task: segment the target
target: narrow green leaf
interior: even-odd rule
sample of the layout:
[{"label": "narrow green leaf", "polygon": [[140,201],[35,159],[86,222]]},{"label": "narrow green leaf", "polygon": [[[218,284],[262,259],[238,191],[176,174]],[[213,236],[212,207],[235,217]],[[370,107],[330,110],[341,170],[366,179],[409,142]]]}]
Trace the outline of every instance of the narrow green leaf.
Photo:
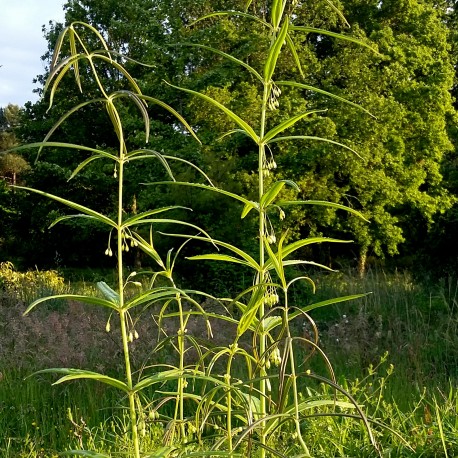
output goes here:
[{"label": "narrow green leaf", "polygon": [[125,145],[123,128],[123,124],[121,118],[117,109],[112,100],[108,98],[105,104],[105,107],[111,121],[113,127],[118,139],[119,143],[124,150],[126,150]]},{"label": "narrow green leaf", "polygon": [[80,163],[77,167],[72,173],[68,180],[69,181],[75,177],[82,169],[95,160],[103,158],[105,156],[99,155],[93,155],[88,158]]},{"label": "narrow green leaf", "polygon": [[99,53],[91,53],[90,56],[91,60],[98,59],[108,63],[117,69],[128,81],[134,90],[138,95],[143,95],[140,88],[134,79],[130,74],[125,68],[125,67],[121,65],[115,61],[111,58]]},{"label": "narrow green leaf", "polygon": [[71,56],[63,60],[58,66],[53,68],[48,77],[46,81],[44,89],[43,90],[45,94],[48,90],[48,89],[52,82],[51,90],[49,98],[49,103],[47,111],[51,109],[56,91],[61,81],[76,61],[84,56],[75,55],[77,56]]},{"label": "narrow green leaf", "polygon": [[120,303],[120,298],[119,294],[110,287],[106,282],[102,281],[98,282],[97,283],[97,287],[101,293],[105,296],[105,298],[118,307]]},{"label": "narrow green leaf", "polygon": [[320,137],[310,136],[287,136],[285,137],[277,137],[273,139],[268,142],[269,144],[271,143],[284,141],[291,140],[307,140],[320,141],[328,143],[339,146],[350,151],[360,158],[360,159],[365,160],[358,152],[344,144],[328,139]]},{"label": "narrow green leaf", "polygon": [[120,97],[126,96],[132,100],[139,109],[142,115],[144,121],[145,129],[145,142],[148,143],[150,134],[150,120],[149,115],[146,109],[146,102],[139,98],[137,94],[131,91],[121,90],[114,93],[111,97],[113,100]]},{"label": "narrow green leaf", "polygon": [[[210,178],[208,177],[204,171],[194,164],[193,163],[182,158],[172,156],[164,155],[164,158],[168,160],[172,160],[184,163],[199,172],[200,175],[208,182],[210,186],[215,187],[212,182]],[[176,181],[175,178],[174,181]]]},{"label": "narrow green leaf", "polygon": [[[179,120],[186,129],[194,138],[200,145],[201,142],[187,121],[174,109],[169,105],[165,103],[158,99],[149,96],[141,95],[140,98],[147,101],[151,102],[160,106],[168,111]],[[165,83],[171,86],[173,86],[168,83]],[[175,86],[174,87],[179,88]]]},{"label": "narrow green leaf", "polygon": [[217,101],[210,97],[204,94],[188,89],[173,85],[167,82],[165,83],[178,90],[192,94],[205,100],[219,109],[225,113],[231,119],[237,124],[258,144],[259,140],[258,136],[250,125],[232,111]]},{"label": "narrow green leaf", "polygon": [[55,142],[43,141],[19,146],[12,148],[11,151],[15,151],[34,148],[54,147],[74,149],[91,152],[113,160],[117,160],[117,157],[110,153],[100,150],[88,147],[82,145],[60,142]]},{"label": "narrow green leaf", "polygon": [[213,243],[215,245],[224,247],[238,255],[247,262],[247,264],[257,271],[259,271],[260,267],[258,263],[248,254],[242,250],[231,244],[214,239],[210,240],[204,237],[198,236],[186,236],[182,234],[168,234],[179,237],[193,238],[192,239],[205,241]]},{"label": "narrow green leaf", "polygon": [[271,10],[271,22],[274,29],[275,29],[276,31],[279,26],[282,16],[284,7],[284,3],[283,0],[274,0],[272,1]]},{"label": "narrow green leaf", "polygon": [[294,25],[290,27],[292,30],[299,31],[307,33],[313,33],[330,36],[338,39],[351,42],[367,48],[374,52],[376,54],[380,56],[382,55],[375,49],[368,44],[356,38],[346,35],[329,31],[325,29],[315,28],[304,26],[294,26]]},{"label": "narrow green leaf", "polygon": [[269,332],[271,331],[281,324],[282,324],[282,317],[278,316],[269,316],[263,319],[263,328],[265,332]]},{"label": "narrow green leaf", "polygon": [[283,265],[281,258],[281,254],[279,251],[278,256],[277,258],[277,256],[273,251],[269,243],[266,240],[265,247],[269,257],[269,262],[268,260],[269,265],[272,265],[276,272],[281,282],[283,288],[285,289],[286,287],[286,281],[284,272]]},{"label": "narrow green leaf", "polygon": [[[73,29],[70,30],[69,36],[70,48],[70,52],[72,56],[76,56],[78,54],[76,46],[75,38]],[[76,82],[80,92],[82,92],[82,88],[80,74],[79,69],[78,60],[75,60],[73,66],[75,77]]]},{"label": "narrow green leaf", "polygon": [[75,215],[70,215],[62,216],[53,221],[49,227],[47,228],[49,229],[53,227],[57,224],[63,221],[72,219],[77,218],[83,218],[92,219],[96,221],[98,221],[97,219],[92,216],[81,214],[77,214]]},{"label": "narrow green leaf", "polygon": [[308,200],[303,201],[281,201],[277,203],[279,206],[300,205],[314,205],[325,206],[336,209],[344,210],[357,216],[367,222],[369,222],[361,213],[347,206],[331,202],[326,201]]},{"label": "narrow green leaf", "polygon": [[[184,226],[189,227],[205,235],[207,241],[212,242],[212,238],[206,231],[199,227],[191,223],[185,221],[173,219],[159,218],[152,219],[144,218],[136,221],[136,225],[151,224],[175,224]],[[193,237],[190,235],[185,235],[185,237],[189,238]]]},{"label": "narrow green leaf", "polygon": [[241,218],[242,219],[244,219],[249,213],[253,208],[255,208],[259,210],[259,207],[257,203],[255,202],[250,201],[249,203],[245,204],[245,205],[242,211]]},{"label": "narrow green leaf", "polygon": [[[48,140],[62,123],[74,113],[78,111],[79,109],[84,107],[90,104],[97,102],[105,103],[105,99],[92,99],[92,100],[84,102],[74,107],[61,116],[58,121],[54,124],[45,137],[42,143],[46,143]],[[37,155],[37,160],[41,152],[41,147]],[[95,150],[101,154],[102,152],[99,150]],[[85,149],[82,146],[81,149]],[[50,143],[47,144],[50,145]],[[104,153],[107,154],[109,153]]]},{"label": "narrow green leaf", "polygon": [[184,42],[186,43],[180,43],[175,46],[188,46],[195,47],[208,50],[215,53],[220,55],[229,60],[245,68],[253,75],[262,83],[263,79],[262,77],[256,70],[246,63],[229,54],[219,50],[215,48],[204,45],[194,43],[190,43]]},{"label": "narrow green leaf", "polygon": [[130,162],[136,160],[140,160],[150,158],[155,158],[159,160],[163,166],[170,178],[175,182],[175,179],[171,169],[168,163],[168,159],[173,158],[173,157],[166,156],[156,151],[148,149],[140,149],[142,150],[137,150],[129,152],[126,156],[126,160]]},{"label": "narrow green leaf", "polygon": [[252,2],[252,0],[247,0],[244,8],[246,12],[247,10],[248,12],[248,9],[250,6]]},{"label": "narrow green leaf", "polygon": [[110,455],[100,454],[102,453],[92,451],[82,450],[69,450],[71,451],[60,452],[59,455],[64,456],[79,456],[91,458],[111,458]]},{"label": "narrow green leaf", "polygon": [[111,302],[101,298],[89,296],[72,294],[59,294],[40,298],[31,303],[23,314],[26,315],[34,308],[41,303],[51,300],[58,299],[80,302],[92,305],[96,305],[112,309],[117,310],[117,307]]},{"label": "narrow green leaf", "polygon": [[262,209],[266,209],[270,204],[274,200],[285,185],[285,181],[278,181],[273,184],[270,188],[262,197],[260,203],[260,208]]},{"label": "narrow green leaf", "polygon": [[327,266],[316,262],[303,260],[286,260],[288,261],[283,261],[283,266],[299,265],[303,264],[307,265],[311,265],[317,267],[333,272],[337,272],[336,270],[331,268]]},{"label": "narrow green leaf", "polygon": [[[361,293],[363,294],[358,294],[329,299],[329,300],[322,301],[315,303],[309,305],[301,308],[302,313],[307,313],[313,310],[338,303],[345,302],[353,300],[357,300],[367,296],[372,293]],[[300,310],[289,314],[289,319],[291,320],[295,318],[301,314]]]},{"label": "narrow green leaf", "polygon": [[244,312],[239,320],[239,324],[237,328],[237,336],[240,337],[249,329],[252,324],[253,320],[257,318],[257,313],[261,305],[264,300],[265,289],[265,285],[261,284],[255,286],[255,288],[249,302],[246,307]]},{"label": "narrow green leaf", "polygon": [[297,67],[303,79],[304,77],[305,79],[305,74],[304,74],[300,60],[295,46],[289,34],[287,34],[286,37],[286,42],[292,54],[295,61]]},{"label": "narrow green leaf", "polygon": [[177,369],[173,369],[169,370],[165,370],[151,376],[146,377],[138,382],[133,388],[133,392],[139,392],[148,387],[157,383],[162,383],[169,380],[174,380],[182,378],[184,379],[191,378],[197,378],[201,381],[207,381],[215,384],[223,386],[227,384],[222,380],[209,376],[202,372],[197,370],[185,371]]},{"label": "narrow green leaf", "polygon": [[20,189],[38,194],[48,198],[52,199],[65,205],[76,210],[80,211],[85,214],[93,217],[99,221],[112,227],[117,228],[116,223],[109,218],[91,209],[71,201],[62,198],[48,193],[31,188],[20,186],[15,186],[16,189]]},{"label": "narrow green leaf", "polygon": [[89,379],[97,381],[112,386],[121,390],[125,392],[129,392],[129,388],[124,382],[102,374],[90,371],[78,369],[64,368],[54,368],[50,369],[46,369],[35,372],[34,374],[50,373],[63,374],[65,375],[52,384],[55,385],[63,383],[69,381],[81,379]]},{"label": "narrow green leaf", "polygon": [[208,260],[221,261],[235,263],[245,265],[251,267],[253,267],[247,263],[247,262],[229,255],[219,254],[210,254],[206,255],[197,255],[189,257],[186,259],[193,260]]},{"label": "narrow green leaf", "polygon": [[121,227],[126,228],[136,224],[141,220],[154,215],[159,214],[173,210],[179,209],[184,210],[191,210],[190,208],[182,206],[169,206],[167,207],[163,207],[152,210],[146,211],[135,215],[129,218],[124,221]]},{"label": "narrow green leaf", "polygon": [[299,121],[305,117],[317,113],[322,113],[328,110],[313,110],[308,112],[302,113],[289,118],[276,126],[266,133],[262,140],[263,143],[267,143],[277,135],[292,126]]},{"label": "narrow green leaf", "polygon": [[[212,18],[216,17],[227,16],[237,16],[244,17],[259,23],[268,28],[271,29],[271,25],[267,22],[258,17],[251,14],[245,12],[235,11],[217,11],[212,13],[205,15],[199,18],[193,22],[189,25],[190,27],[201,21]],[[251,0],[249,3],[251,4]]]},{"label": "narrow green leaf", "polygon": [[445,436],[440,410],[437,402],[435,398],[434,399],[434,403],[436,418],[437,423],[439,430],[439,434],[444,452],[444,457],[447,458],[449,457],[447,450],[448,449]]},{"label": "narrow green leaf", "polygon": [[160,301],[160,300],[173,299],[175,298],[177,294],[182,294],[182,291],[176,288],[156,288],[136,296],[126,302],[124,306],[124,310],[128,310],[134,307],[148,303],[154,303]]},{"label": "narrow green leaf", "polygon": [[281,49],[285,41],[289,26],[289,17],[285,16],[282,26],[274,42],[270,48],[269,53],[264,68],[264,81],[267,83],[271,81]]},{"label": "narrow green leaf", "polygon": [[158,263],[158,265],[164,269],[165,269],[165,266],[160,256],[153,246],[152,242],[148,243],[145,239],[143,239],[138,233],[134,232],[132,234],[136,241],[137,241],[139,248],[143,251]]},{"label": "narrow green leaf", "polygon": [[366,109],[360,105],[357,104],[349,100],[342,97],[336,95],[330,92],[320,89],[316,87],[300,83],[293,81],[276,81],[276,86],[289,86],[311,91],[317,93],[321,94],[352,106],[366,113],[372,117],[372,118],[376,119],[376,117]]},{"label": "narrow green leaf", "polygon": [[331,0],[325,0],[332,9],[336,12],[343,22],[347,27],[350,27],[350,25],[345,17],[341,11],[335,6]]},{"label": "narrow green leaf", "polygon": [[282,250],[283,254],[283,258],[303,247],[311,244],[324,243],[352,243],[352,241],[338,239],[323,237],[310,237],[310,238],[299,240],[285,246]]},{"label": "narrow green leaf", "polygon": [[87,23],[80,21],[75,21],[69,26],[73,28],[75,27],[73,26],[79,25],[89,29],[90,30],[95,34],[101,43],[105,51],[109,52],[108,46],[107,45],[103,37],[99,31],[93,26]]},{"label": "narrow green leaf", "polygon": [[[228,196],[243,203],[248,206],[252,206],[254,210],[258,208],[257,203],[249,200],[237,194],[216,187],[198,183],[182,182],[177,182],[163,181],[161,182],[155,182],[150,185],[160,185],[160,184],[173,185],[186,186],[198,188],[214,192]],[[146,186],[151,184],[149,183],[145,183]]]},{"label": "narrow green leaf", "polygon": [[58,60],[64,39],[66,35],[70,31],[70,27],[65,27],[60,33],[58,37],[54,46],[54,50],[52,58],[50,65],[50,73],[52,73],[55,67]]}]

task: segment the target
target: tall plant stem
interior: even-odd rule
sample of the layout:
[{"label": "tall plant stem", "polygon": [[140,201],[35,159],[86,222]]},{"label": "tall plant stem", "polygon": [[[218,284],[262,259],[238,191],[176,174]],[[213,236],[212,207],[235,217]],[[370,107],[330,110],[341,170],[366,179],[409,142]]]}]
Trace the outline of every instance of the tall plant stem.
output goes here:
[{"label": "tall plant stem", "polygon": [[119,305],[119,314],[123,348],[126,378],[127,385],[129,389],[128,393],[132,440],[134,445],[135,458],[140,458],[140,452],[137,423],[137,418],[135,402],[135,395],[132,390],[133,386],[132,379],[132,374],[129,350],[129,337],[127,329],[127,312],[124,308],[124,286],[123,263],[123,232],[122,228],[123,218],[123,196],[124,154],[121,150],[120,155],[118,181],[118,194],[117,229],[117,255],[118,277]]},{"label": "tall plant stem", "polygon": [[231,381],[231,377],[232,363],[236,350],[237,346],[237,342],[233,342],[235,343],[230,347],[230,351],[228,356],[228,360],[226,368],[225,380],[228,385],[227,392],[227,418],[226,416],[227,426],[228,442],[229,452],[233,452],[232,427],[232,400]]},{"label": "tall plant stem", "polygon": [[[305,442],[302,437],[300,429],[300,417],[299,406],[300,402],[298,392],[295,357],[293,346],[293,341],[289,324],[286,327],[287,333],[286,343],[288,350],[291,368],[291,377],[293,381],[292,386],[293,390],[294,406],[295,410],[294,415],[294,420],[299,443],[304,451],[305,456],[310,456],[309,450]],[[285,322],[289,323],[288,316],[288,295],[286,290],[284,295],[285,299]]]},{"label": "tall plant stem", "polygon": [[[261,359],[260,402],[260,418],[266,417],[266,404],[267,386],[264,377],[266,374],[262,361],[265,355],[267,341],[262,320],[265,313],[265,301],[262,299],[259,309],[260,330],[261,334],[259,340],[259,354]],[[265,281],[265,270],[264,266],[265,262],[265,209],[260,205],[259,220],[259,264],[261,268],[258,279],[259,285],[263,285]],[[265,151],[265,146],[261,139],[259,144],[258,159],[258,194],[260,203],[264,192],[264,173]],[[270,93],[271,84],[265,80],[261,115],[260,132],[260,139],[264,138],[265,129],[267,104]],[[261,458],[265,458],[265,448],[262,446],[266,445],[266,435],[264,431],[264,423],[262,423],[260,439],[261,445]]]},{"label": "tall plant stem", "polygon": [[[180,377],[178,378],[177,399],[175,409],[175,423],[178,417],[179,421],[182,439],[185,440],[184,409],[184,390],[186,382],[183,376],[184,374],[184,368],[185,342],[186,324],[183,313],[183,306],[180,295],[176,295],[176,299],[179,307],[179,316],[180,324],[177,337],[177,341],[179,356],[179,365]],[[173,443],[175,429],[173,427],[172,432],[171,440]],[[172,286],[176,286],[171,277]]]}]

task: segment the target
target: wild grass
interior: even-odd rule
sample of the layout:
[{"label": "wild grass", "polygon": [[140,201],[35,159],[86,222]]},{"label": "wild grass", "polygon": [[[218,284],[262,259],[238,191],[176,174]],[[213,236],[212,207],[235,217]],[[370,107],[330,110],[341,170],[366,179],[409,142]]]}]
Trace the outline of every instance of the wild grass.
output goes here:
[{"label": "wild grass", "polygon": [[[429,287],[415,282],[408,273],[387,274],[373,271],[363,280],[357,279],[351,272],[319,278],[320,296],[344,294],[364,288],[373,292],[362,301],[315,311],[313,316],[322,330],[320,343],[331,359],[339,382],[364,408],[372,422],[373,430],[387,457],[425,457],[458,455],[458,402],[456,364],[456,348],[452,345],[456,323],[455,296],[452,279]],[[89,448],[100,452],[109,450],[112,456],[124,456],[133,453],[128,435],[128,416],[123,406],[123,397],[113,389],[100,384],[76,382],[51,387],[49,375],[25,378],[36,369],[63,364],[96,369],[102,362],[114,372],[123,372],[119,349],[104,328],[106,318],[99,310],[74,303],[69,306],[39,310],[36,315],[22,316],[23,305],[12,298],[8,301],[4,295],[0,312],[0,322],[3,328],[0,361],[1,378],[0,383],[0,457],[54,457],[60,451]],[[341,456],[373,457],[375,452],[368,444],[365,429],[351,417],[331,407],[309,412],[314,417],[304,421],[301,431],[315,457]],[[168,424],[158,421],[156,411],[145,405],[146,419],[143,439],[148,449],[159,449]],[[301,399],[318,401],[333,397],[330,386],[311,379],[300,387]],[[135,352],[135,365],[151,360],[151,349],[144,345]],[[294,436],[287,438],[278,434],[278,449],[294,444]],[[157,336],[157,325],[151,319],[149,328],[140,332]],[[320,371],[320,358],[314,357],[308,366]],[[75,333],[73,324],[76,319],[81,327],[81,333]],[[165,404],[160,414],[166,417],[171,413]],[[5,332],[7,324],[13,332]],[[154,400],[154,392],[148,394]]]}]

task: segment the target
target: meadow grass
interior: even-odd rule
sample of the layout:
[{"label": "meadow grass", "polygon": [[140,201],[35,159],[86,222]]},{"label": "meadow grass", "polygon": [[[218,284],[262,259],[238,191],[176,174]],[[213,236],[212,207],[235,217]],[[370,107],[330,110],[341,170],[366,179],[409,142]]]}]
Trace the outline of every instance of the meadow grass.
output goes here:
[{"label": "meadow grass", "polygon": [[[418,284],[406,273],[387,274],[373,270],[362,281],[350,273],[319,277],[318,295],[323,298],[360,291],[372,291],[371,295],[344,307],[336,305],[316,311],[313,316],[321,330],[321,344],[332,361],[338,381],[365,409],[372,422],[373,429],[387,456],[397,457],[432,456],[456,456],[458,449],[456,435],[458,428],[457,360],[456,347],[456,296],[453,281],[442,281],[432,287]],[[116,456],[128,456],[132,445],[127,433],[128,417],[122,396],[109,387],[96,382],[84,383],[76,381],[69,384],[51,386],[51,375],[28,377],[33,371],[65,362],[76,367],[97,367],[103,360],[112,371],[122,371],[122,365],[110,352],[116,353],[116,347],[103,330],[106,317],[98,311],[83,309],[78,305],[43,309],[33,318],[21,315],[24,306],[14,298],[4,295],[0,312],[0,324],[3,330],[0,358],[0,457],[53,457],[59,451],[78,449],[102,450]],[[316,457],[341,456],[373,457],[375,452],[367,443],[367,433],[361,423],[330,408],[310,412],[310,420],[302,424],[302,434]],[[159,448],[167,425],[156,420],[155,410],[149,410],[142,443],[150,450]],[[332,390],[328,385],[310,379],[300,385],[301,398],[320,400],[332,397]],[[153,327],[141,331],[151,336],[134,357],[139,363],[150,359],[149,353],[155,344],[155,333]],[[322,374],[322,359],[315,357],[303,365],[304,370],[311,368]],[[82,327],[82,334],[72,334],[71,322],[78,319]],[[295,291],[297,302],[307,300],[307,292]],[[160,413],[165,419],[169,413],[165,404]],[[69,326],[53,327],[48,324],[66,322]],[[89,339],[97,327],[100,333]],[[287,439],[278,436],[279,445]],[[85,323],[91,323],[90,333]]]}]

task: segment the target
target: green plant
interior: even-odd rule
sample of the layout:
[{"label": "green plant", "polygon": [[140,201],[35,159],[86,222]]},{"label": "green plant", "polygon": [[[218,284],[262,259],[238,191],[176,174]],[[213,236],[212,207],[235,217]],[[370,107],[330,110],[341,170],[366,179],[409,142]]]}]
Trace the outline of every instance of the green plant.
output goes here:
[{"label": "green plant", "polygon": [[[75,23],[64,29],[58,40],[46,89],[50,88],[50,105],[57,94],[60,82],[72,69],[79,89],[84,88],[84,74],[89,73],[98,86],[100,97],[80,104],[63,116],[41,143],[26,146],[44,148],[55,147],[86,152],[88,156],[73,172],[71,179],[96,160],[111,161],[117,182],[116,215],[106,215],[75,202],[31,188],[17,187],[54,200],[77,211],[77,215],[59,217],[52,225],[77,217],[90,219],[110,229],[105,255],[116,257],[117,285],[114,289],[104,282],[97,283],[102,295],[58,294],[36,300],[28,307],[26,314],[42,302],[52,299],[73,300],[100,307],[110,312],[105,329],[110,333],[112,316],[117,316],[124,364],[124,378],[119,378],[81,369],[45,369],[38,373],[56,372],[62,376],[56,383],[82,379],[95,380],[120,390],[127,399],[133,456],[241,456],[243,452],[256,456],[312,456],[304,437],[304,422],[316,417],[318,408],[351,410],[362,421],[371,443],[379,451],[367,419],[353,396],[337,384],[329,361],[318,345],[318,332],[307,312],[328,305],[364,297],[359,294],[321,301],[299,308],[289,304],[289,290],[295,283],[304,282],[316,287],[307,275],[289,278],[284,268],[291,266],[328,267],[309,261],[288,258],[306,246],[327,242],[342,243],[346,241],[317,236],[289,243],[286,230],[280,233],[274,227],[274,217],[284,218],[286,208],[296,205],[318,205],[348,212],[356,217],[363,217],[356,210],[338,204],[316,200],[298,201],[279,198],[287,186],[297,191],[299,187],[291,180],[274,181],[275,162],[273,151],[277,142],[295,139],[309,139],[330,143],[358,154],[347,146],[325,138],[305,136],[284,136],[285,131],[307,117],[318,116],[322,109],[303,112],[273,125],[270,113],[278,110],[282,87],[316,91],[356,107],[354,103],[308,85],[292,81],[273,81],[276,65],[286,43],[301,74],[302,68],[290,35],[296,32],[325,35],[369,46],[349,36],[294,24],[296,2],[272,0],[268,21],[244,12],[216,12],[199,20],[235,15],[252,20],[270,30],[270,41],[262,73],[227,53],[204,46],[200,46],[241,66],[259,83],[262,102],[257,127],[208,95],[168,83],[171,87],[200,98],[222,111],[237,127],[225,135],[244,135],[255,145],[257,156],[257,202],[215,186],[203,171],[185,160],[147,149],[130,149],[128,128],[123,124],[123,114],[134,106],[144,121],[146,142],[149,137],[150,121],[149,104],[158,106],[173,115],[184,129],[195,137],[193,130],[175,110],[160,100],[144,95],[115,52],[110,51],[100,33],[89,24]],[[154,184],[197,188],[227,196],[243,204],[241,219],[256,214],[258,249],[255,257],[227,242],[213,239],[205,230],[167,213],[185,209],[178,205],[127,215],[125,199],[125,168],[135,160],[158,160],[171,179]],[[178,287],[172,273],[181,250],[187,242],[207,243],[218,249],[217,253],[190,256],[191,260],[228,262],[252,269],[253,284],[233,298],[219,298],[216,311],[206,311],[200,299],[214,300],[206,293]],[[101,103],[106,110],[118,140],[118,151],[50,141],[52,135],[66,120],[91,103]],[[155,354],[166,348],[177,356],[170,361],[146,364],[137,373],[132,366],[131,346],[138,337],[138,321],[146,309],[156,310],[159,327],[159,342],[153,350]],[[176,233],[167,235],[186,239],[174,255],[170,249],[164,260],[155,248],[158,224],[195,231],[190,234]],[[212,336],[212,326],[233,326],[234,336],[216,347],[187,333],[196,318]],[[141,441],[150,414],[167,422],[164,447],[154,451]],[[312,383],[322,382],[344,395],[347,400],[304,398],[300,397],[299,378]],[[125,273],[125,253],[131,249],[141,249],[155,262],[157,271]],[[304,369],[305,361],[298,361],[296,349],[299,345],[308,347],[325,361],[329,374],[327,378]],[[100,69],[107,66],[129,85],[129,89],[110,93],[99,78]],[[205,183],[175,181],[172,165],[175,160],[197,170]],[[294,334],[291,324],[296,318],[309,321],[314,331],[312,339]],[[106,457],[106,454],[84,450],[66,451],[70,455]],[[281,447],[279,437],[285,433],[295,439]],[[150,275],[148,288],[143,289],[139,274]],[[94,39],[101,50],[91,51]],[[234,317],[227,311],[235,309]]]}]

